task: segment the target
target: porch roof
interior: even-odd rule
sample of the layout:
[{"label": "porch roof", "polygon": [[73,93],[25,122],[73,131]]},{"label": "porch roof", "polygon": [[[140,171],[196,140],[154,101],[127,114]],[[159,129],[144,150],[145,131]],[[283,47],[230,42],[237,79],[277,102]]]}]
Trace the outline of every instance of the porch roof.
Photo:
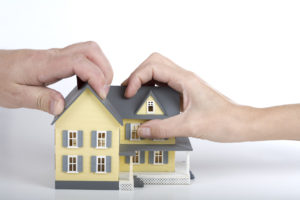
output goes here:
[{"label": "porch roof", "polygon": [[190,142],[188,137],[176,137],[176,143],[174,144],[120,144],[120,146],[119,155],[124,156],[128,156],[135,155],[135,151],[191,151],[193,150]]}]

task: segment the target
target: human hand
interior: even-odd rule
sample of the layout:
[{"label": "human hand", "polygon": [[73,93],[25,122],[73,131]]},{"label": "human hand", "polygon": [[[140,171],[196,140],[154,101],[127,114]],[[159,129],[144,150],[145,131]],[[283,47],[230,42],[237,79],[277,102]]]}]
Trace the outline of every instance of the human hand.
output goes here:
[{"label": "human hand", "polygon": [[94,42],[86,42],[71,45],[61,49],[37,50],[0,50],[0,106],[11,108],[17,108],[22,107],[38,109],[48,112],[54,115],[58,115],[63,111],[64,105],[64,97],[58,92],[46,87],[48,85],[75,74],[80,77],[81,80],[86,81],[93,87],[100,97],[105,98],[109,90],[109,86],[112,82],[113,72],[109,62],[98,45]]},{"label": "human hand", "polygon": [[127,85],[125,93],[125,97],[129,98],[135,95],[141,85],[153,80],[159,83],[164,83],[179,92],[182,96],[182,113],[167,119],[159,120],[151,120],[142,124],[138,130],[138,134],[142,137],[147,138],[159,138],[178,137],[189,136],[221,142],[227,142],[240,141],[244,140],[244,136],[238,132],[242,124],[239,117],[242,113],[240,106],[236,105],[227,98],[210,87],[202,80],[193,73],[178,66],[170,60],[158,53],[154,53],[144,61],[130,76],[122,85]]}]

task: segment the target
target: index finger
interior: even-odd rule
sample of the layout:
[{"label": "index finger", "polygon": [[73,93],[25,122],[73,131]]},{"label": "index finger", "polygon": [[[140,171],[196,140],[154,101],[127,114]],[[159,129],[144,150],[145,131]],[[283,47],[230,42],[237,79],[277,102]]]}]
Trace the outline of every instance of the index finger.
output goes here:
[{"label": "index finger", "polygon": [[182,92],[184,88],[183,85],[184,81],[186,81],[186,76],[188,75],[188,71],[185,70],[177,65],[167,58],[157,53],[153,53],[133,72],[128,79],[124,81],[122,85],[127,85],[125,93],[125,97],[129,98],[135,95],[139,88],[144,84],[152,80],[158,81],[164,83],[168,85],[172,88],[179,92]]}]

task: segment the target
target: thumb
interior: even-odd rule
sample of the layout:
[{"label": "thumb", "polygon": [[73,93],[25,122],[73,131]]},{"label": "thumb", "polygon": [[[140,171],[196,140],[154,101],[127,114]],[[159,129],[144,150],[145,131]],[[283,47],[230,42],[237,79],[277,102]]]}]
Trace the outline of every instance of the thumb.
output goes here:
[{"label": "thumb", "polygon": [[148,121],[144,123],[139,127],[138,132],[139,136],[143,138],[164,138],[177,137],[181,137],[186,136],[188,132],[185,125],[183,124],[186,124],[183,119],[182,114],[166,119],[160,120],[157,119]]},{"label": "thumb", "polygon": [[32,86],[26,86],[22,87],[22,95],[21,106],[23,107],[36,109],[44,111],[54,115],[58,115],[59,114],[63,111],[64,107],[64,99],[62,95],[58,92],[52,89],[44,87]]}]

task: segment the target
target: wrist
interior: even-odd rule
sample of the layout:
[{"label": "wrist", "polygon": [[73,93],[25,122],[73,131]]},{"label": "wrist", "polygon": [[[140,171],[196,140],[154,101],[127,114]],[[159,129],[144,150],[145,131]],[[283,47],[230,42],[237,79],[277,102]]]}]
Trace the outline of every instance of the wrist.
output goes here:
[{"label": "wrist", "polygon": [[257,129],[257,121],[260,111],[260,109],[248,106],[236,105],[235,103],[230,109],[230,118],[229,122],[226,123],[228,127],[227,132],[228,130],[228,134],[230,137],[230,142],[241,142],[252,141],[261,140],[257,134],[257,131],[254,129]]},{"label": "wrist", "polygon": [[264,123],[262,119],[264,114],[264,109],[247,106],[235,105],[235,108],[233,112],[234,120],[233,126],[232,129],[233,132],[236,137],[236,141],[244,142],[249,141],[258,141],[272,139],[272,136],[268,135],[262,131],[265,121]]}]

